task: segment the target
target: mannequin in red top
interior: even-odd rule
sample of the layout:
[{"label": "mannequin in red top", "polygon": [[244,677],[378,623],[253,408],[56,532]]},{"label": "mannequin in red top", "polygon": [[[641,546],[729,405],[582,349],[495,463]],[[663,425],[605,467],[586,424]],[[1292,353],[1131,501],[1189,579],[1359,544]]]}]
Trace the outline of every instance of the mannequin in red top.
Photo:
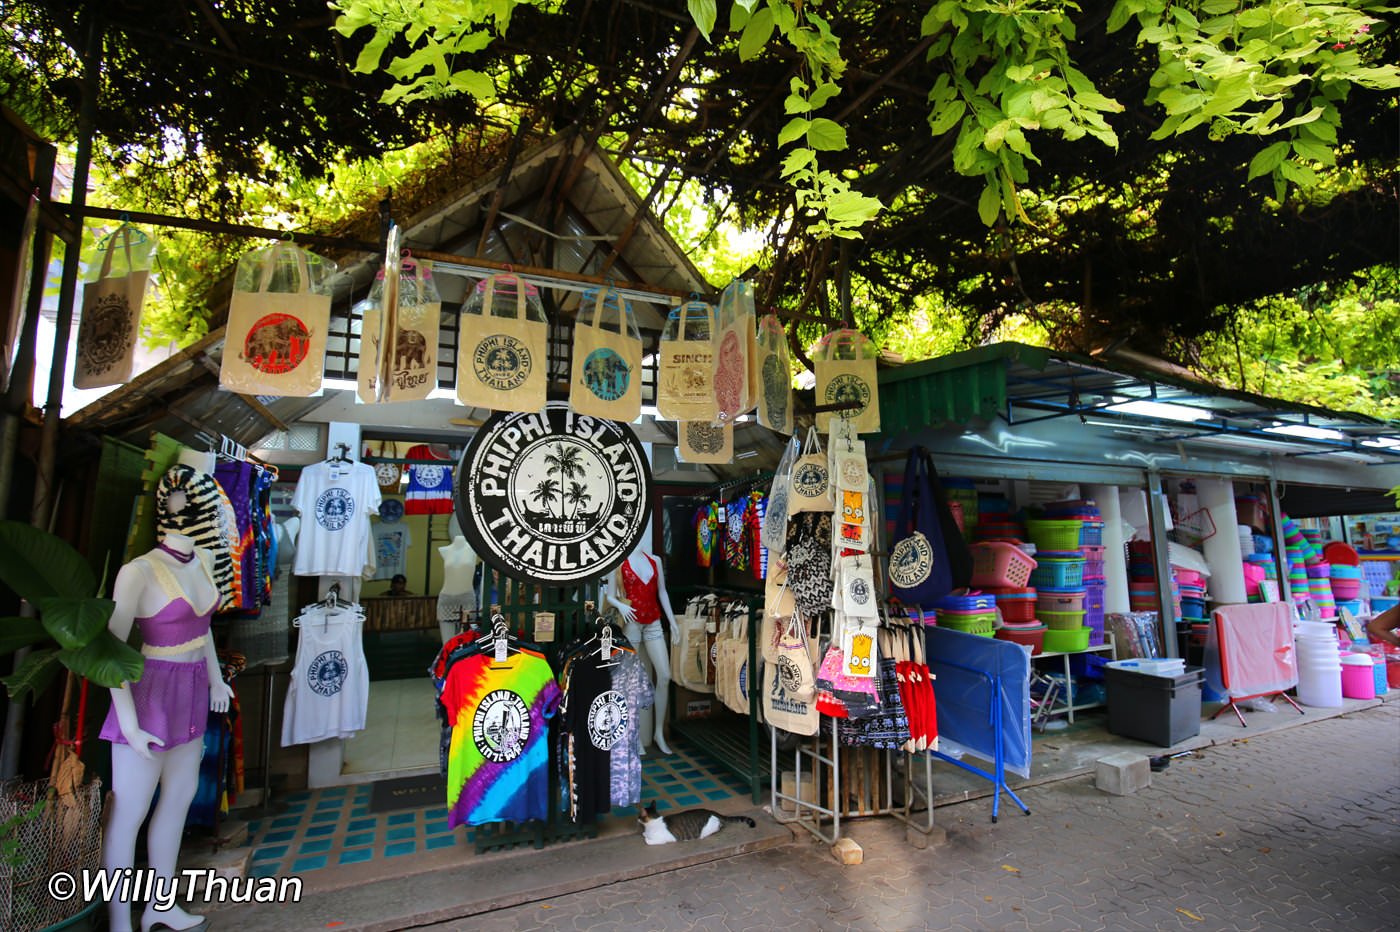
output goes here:
[{"label": "mannequin in red top", "polygon": [[679,629],[670,604],[660,560],[650,554],[646,548],[644,535],[642,544],[612,573],[602,599],[618,610],[624,621],[624,634],[636,648],[645,650],[656,676],[654,707],[654,743],[661,753],[667,755],[673,753],[665,741],[664,729],[671,677],[669,653],[661,620],[663,614],[669,623],[672,642],[679,643]]}]

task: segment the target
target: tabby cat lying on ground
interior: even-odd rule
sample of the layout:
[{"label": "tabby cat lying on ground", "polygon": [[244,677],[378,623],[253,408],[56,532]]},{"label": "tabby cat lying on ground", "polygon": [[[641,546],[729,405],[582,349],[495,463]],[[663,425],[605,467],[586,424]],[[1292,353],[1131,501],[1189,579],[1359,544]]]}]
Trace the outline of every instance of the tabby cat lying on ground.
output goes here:
[{"label": "tabby cat lying on ground", "polygon": [[653,802],[639,813],[638,820],[642,826],[644,840],[649,846],[708,837],[720,831],[726,823],[734,822],[743,823],[752,828],[756,826],[755,820],[746,816],[725,816],[708,809],[691,809],[663,816],[659,815]]}]

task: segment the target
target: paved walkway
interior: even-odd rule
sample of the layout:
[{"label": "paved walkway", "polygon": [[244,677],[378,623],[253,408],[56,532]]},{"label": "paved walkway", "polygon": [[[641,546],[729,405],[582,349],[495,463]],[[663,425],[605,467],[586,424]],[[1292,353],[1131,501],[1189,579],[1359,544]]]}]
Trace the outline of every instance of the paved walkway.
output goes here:
[{"label": "paved walkway", "polygon": [[784,929],[1161,930],[1394,929],[1400,921],[1400,702],[1203,751],[1198,759],[1177,759],[1144,793],[1124,798],[1101,795],[1086,777],[1028,789],[1024,796],[1034,815],[1025,818],[1012,810],[992,826],[987,800],[939,809],[948,844],[921,852],[906,845],[902,828],[886,819],[851,824],[850,834],[866,849],[863,865],[843,868],[818,843],[806,841],[429,927],[435,930],[613,929]]}]

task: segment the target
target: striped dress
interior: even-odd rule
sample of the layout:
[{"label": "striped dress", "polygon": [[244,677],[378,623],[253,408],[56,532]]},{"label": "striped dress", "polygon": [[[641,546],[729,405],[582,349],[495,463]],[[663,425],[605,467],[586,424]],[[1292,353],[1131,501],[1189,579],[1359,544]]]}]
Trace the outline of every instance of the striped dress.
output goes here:
[{"label": "striped dress", "polygon": [[[196,546],[210,551],[214,555],[213,578],[220,595],[219,611],[237,606],[237,598],[231,540],[236,540],[236,527],[229,528],[232,507],[214,478],[187,465],[177,464],[169,469],[159,482],[156,491],[157,513],[156,524],[158,536],[174,533],[190,537]],[[177,491],[185,492],[187,505],[179,513],[172,513],[168,506],[170,494]]]}]

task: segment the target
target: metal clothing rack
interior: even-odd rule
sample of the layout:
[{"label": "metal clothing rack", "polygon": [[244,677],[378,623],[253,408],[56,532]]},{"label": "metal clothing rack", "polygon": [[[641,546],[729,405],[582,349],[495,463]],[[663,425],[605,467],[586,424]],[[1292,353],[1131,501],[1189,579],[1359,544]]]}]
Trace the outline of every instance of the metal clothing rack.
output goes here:
[{"label": "metal clothing rack", "polygon": [[[799,746],[793,756],[797,797],[782,792],[779,783],[780,761],[775,730],[770,734],[770,809],[774,819],[781,824],[797,824],[828,844],[834,844],[841,836],[842,818],[892,816],[923,835],[931,835],[935,829],[932,793],[932,752],[914,753],[879,749],[878,778],[881,783],[866,806],[866,798],[856,800],[852,807],[848,787],[844,785],[841,763],[840,719],[830,718],[830,753],[822,754],[822,730]],[[895,755],[904,755],[902,804],[894,805]],[[813,799],[801,799],[804,758],[811,763]],[[924,781],[922,789],[913,778],[917,760],[923,760]],[[792,803],[794,815],[783,815],[782,802]],[[821,798],[823,784],[830,789],[825,806]],[[825,822],[830,822],[829,834],[822,829]],[[924,813],[924,819],[915,818],[921,808]]]}]

